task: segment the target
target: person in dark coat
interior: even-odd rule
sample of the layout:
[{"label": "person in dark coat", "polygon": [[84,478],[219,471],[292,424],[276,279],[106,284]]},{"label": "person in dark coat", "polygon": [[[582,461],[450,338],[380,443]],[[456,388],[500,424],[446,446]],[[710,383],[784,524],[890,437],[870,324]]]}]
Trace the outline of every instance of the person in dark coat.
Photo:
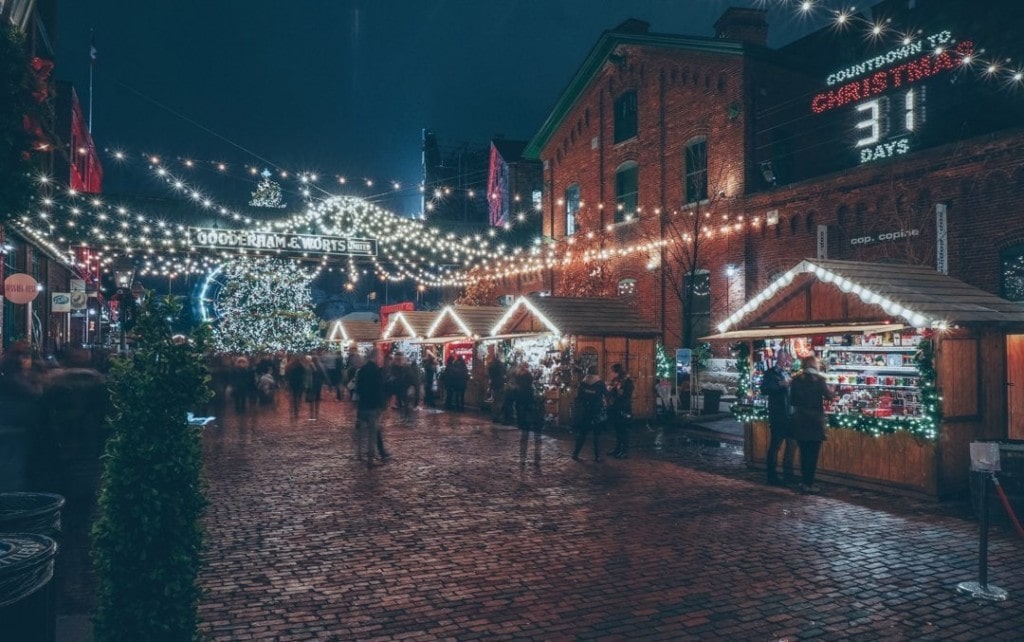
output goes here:
[{"label": "person in dark coat", "polygon": [[513,404],[516,416],[516,422],[521,431],[528,431],[530,427],[530,416],[533,411],[533,377],[528,365],[524,362],[520,362],[515,369],[511,378],[512,386]]},{"label": "person in dark coat", "polygon": [[446,381],[446,385],[451,391],[451,409],[456,412],[462,412],[465,408],[465,394],[469,379],[469,374],[468,367],[463,357],[456,357],[452,362]]},{"label": "person in dark coat", "polygon": [[766,457],[767,481],[768,485],[780,485],[784,482],[779,480],[776,470],[778,455],[781,446],[785,446],[783,454],[783,478],[787,484],[793,476],[793,461],[796,444],[790,437],[790,422],[789,411],[790,401],[789,378],[781,366],[777,364],[767,370],[763,377],[759,392],[767,398],[768,410],[768,420],[770,432],[770,441]]},{"label": "person in dark coat", "polygon": [[423,363],[424,403],[430,407],[434,407],[436,403],[436,395],[435,384],[438,372],[437,360],[433,353],[429,351],[424,355]]},{"label": "person in dark coat", "polygon": [[306,369],[303,358],[297,355],[291,358],[285,369],[285,379],[289,390],[291,403],[290,408],[290,415],[293,420],[298,419],[300,412],[301,405],[306,387]]},{"label": "person in dark coat", "polygon": [[577,433],[572,458],[580,462],[579,454],[589,433],[593,433],[594,462],[602,461],[600,454],[599,434],[605,420],[605,402],[608,392],[604,382],[598,375],[597,366],[588,366],[586,377],[580,382],[575,403],[575,422]]},{"label": "person in dark coat", "polygon": [[39,446],[44,439],[40,439],[42,383],[40,370],[34,365],[31,346],[25,342],[19,341],[11,344],[0,362],[0,491],[27,491],[37,468]]},{"label": "person in dark coat", "polygon": [[357,428],[356,447],[357,457],[363,452],[364,444],[367,467],[373,467],[374,449],[376,445],[381,462],[386,461],[391,457],[384,448],[382,435],[379,430],[380,417],[388,401],[388,396],[385,390],[384,373],[378,362],[380,358],[378,350],[373,349],[357,372],[355,390],[357,397]]},{"label": "person in dark coat", "polygon": [[793,408],[793,415],[791,419],[791,436],[798,442],[800,453],[802,481],[800,488],[800,493],[809,494],[817,492],[814,482],[818,460],[822,443],[825,439],[826,416],[824,408],[824,402],[833,398],[824,376],[818,371],[818,361],[813,355],[803,359],[803,370],[793,377],[790,387],[790,401]]},{"label": "person in dark coat", "polygon": [[496,423],[510,423],[509,409],[506,403],[506,388],[507,368],[500,354],[495,354],[488,366],[488,380],[491,393],[491,402],[492,420]]},{"label": "person in dark coat", "polygon": [[240,356],[234,360],[230,376],[231,393],[235,412],[240,415],[245,413],[250,399],[254,397],[255,389],[255,375],[248,358]]},{"label": "person in dark coat", "polygon": [[612,367],[613,377],[608,387],[609,391],[609,418],[614,427],[616,436],[616,446],[609,454],[614,457],[620,459],[628,458],[630,445],[629,434],[630,423],[632,419],[632,399],[635,385],[633,380],[626,369],[620,363],[614,363]]}]

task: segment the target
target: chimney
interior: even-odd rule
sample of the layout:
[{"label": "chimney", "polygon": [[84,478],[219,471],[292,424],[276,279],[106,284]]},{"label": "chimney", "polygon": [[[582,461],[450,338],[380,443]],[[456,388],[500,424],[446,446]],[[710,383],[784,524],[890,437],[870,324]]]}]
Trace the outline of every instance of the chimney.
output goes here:
[{"label": "chimney", "polygon": [[767,45],[768,25],[765,10],[748,8],[730,7],[714,25],[717,38],[737,40],[763,47]]}]

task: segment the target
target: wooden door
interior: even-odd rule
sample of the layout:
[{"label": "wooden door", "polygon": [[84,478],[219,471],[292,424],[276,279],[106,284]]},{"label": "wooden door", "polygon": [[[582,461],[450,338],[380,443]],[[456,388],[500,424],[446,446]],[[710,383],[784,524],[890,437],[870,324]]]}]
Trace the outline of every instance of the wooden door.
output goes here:
[{"label": "wooden door", "polygon": [[1007,353],[1007,372],[1006,387],[1008,418],[1008,438],[1013,439],[1024,439],[1024,335],[1019,334],[1006,336]]}]

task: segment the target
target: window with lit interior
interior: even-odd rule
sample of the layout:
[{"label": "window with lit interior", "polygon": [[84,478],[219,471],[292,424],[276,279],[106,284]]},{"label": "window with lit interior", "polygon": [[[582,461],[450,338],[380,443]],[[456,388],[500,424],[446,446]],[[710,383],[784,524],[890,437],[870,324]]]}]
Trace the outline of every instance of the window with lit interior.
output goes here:
[{"label": "window with lit interior", "polygon": [[1024,302],[1024,244],[1020,244],[1001,251],[1001,289],[1003,298],[1012,301]]},{"label": "window with lit interior", "polygon": [[572,184],[566,189],[565,196],[565,235],[570,236],[576,233],[577,229],[577,215],[580,208],[580,188],[578,184]]},{"label": "window with lit interior", "polygon": [[708,152],[706,139],[702,137],[692,140],[685,149],[685,194],[687,203],[694,203],[708,199]]},{"label": "window with lit interior", "polygon": [[635,91],[629,91],[620,95],[615,101],[614,136],[614,142],[619,143],[636,137],[638,132],[637,119],[637,97]]},{"label": "window with lit interior", "polygon": [[632,219],[636,214],[638,203],[638,164],[634,161],[628,161],[619,166],[616,172],[616,205],[614,217],[614,222],[619,223]]},{"label": "window with lit interior", "polygon": [[618,297],[631,298],[635,296],[637,291],[637,280],[630,278],[620,279],[618,283]]}]

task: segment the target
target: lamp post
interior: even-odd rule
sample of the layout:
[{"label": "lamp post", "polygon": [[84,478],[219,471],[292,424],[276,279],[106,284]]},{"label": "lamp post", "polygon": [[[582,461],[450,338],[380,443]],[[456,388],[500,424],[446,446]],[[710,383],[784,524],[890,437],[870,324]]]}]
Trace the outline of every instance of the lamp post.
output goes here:
[{"label": "lamp post", "polygon": [[120,350],[122,353],[127,351],[126,334],[126,325],[131,294],[130,290],[134,275],[134,270],[115,270],[114,274],[119,304]]}]

